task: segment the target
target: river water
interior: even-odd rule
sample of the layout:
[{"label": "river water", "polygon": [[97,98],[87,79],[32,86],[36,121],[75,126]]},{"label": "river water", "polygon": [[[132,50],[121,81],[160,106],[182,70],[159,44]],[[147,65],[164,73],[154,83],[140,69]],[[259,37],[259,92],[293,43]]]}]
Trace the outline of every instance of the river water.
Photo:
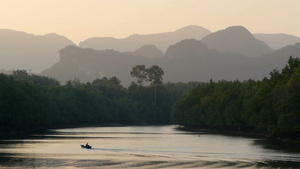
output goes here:
[{"label": "river water", "polygon": [[[112,168],[143,168],[141,169],[156,168],[168,169],[175,168],[300,168],[300,148],[294,145],[272,142],[262,138],[254,138],[214,134],[199,132],[183,131],[172,125],[168,126],[140,126],[118,127],[95,127],[77,128],[59,129],[51,130],[46,133],[32,135],[28,137],[15,136],[14,138],[4,138],[0,139],[0,168],[103,168],[107,169]],[[84,149],[79,146],[86,143],[92,144],[92,149]]]}]

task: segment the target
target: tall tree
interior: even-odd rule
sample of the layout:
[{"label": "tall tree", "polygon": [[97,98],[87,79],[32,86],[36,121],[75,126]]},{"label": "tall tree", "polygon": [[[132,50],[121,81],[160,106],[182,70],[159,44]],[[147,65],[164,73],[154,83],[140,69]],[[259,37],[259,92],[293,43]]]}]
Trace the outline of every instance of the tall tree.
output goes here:
[{"label": "tall tree", "polygon": [[148,81],[152,83],[150,84],[162,84],[162,80],[163,80],[162,76],[164,75],[164,71],[159,66],[155,65],[151,66],[150,68],[146,68],[145,65],[137,65],[133,67],[130,73],[131,76],[137,78],[137,83],[141,85],[144,81]]},{"label": "tall tree", "polygon": [[133,67],[131,72],[130,73],[132,77],[136,77],[138,79],[137,81],[141,86],[143,81],[147,81],[151,82],[151,85],[154,86],[154,95],[155,105],[156,103],[156,85],[161,84],[162,84],[162,79],[163,81],[162,75],[163,77],[164,71],[159,66],[155,65],[151,66],[149,69],[145,68],[145,65],[135,65],[137,66]]},{"label": "tall tree", "polygon": [[137,66],[133,67],[130,73],[131,76],[137,78],[137,83],[141,85],[143,85],[141,84],[145,81],[147,81],[147,69],[146,71],[145,65],[135,65]]},{"label": "tall tree", "polygon": [[154,86],[154,90],[155,106],[157,101],[156,89],[156,85],[161,84],[162,84],[162,79],[163,81],[162,75],[163,77],[164,71],[159,67],[160,66],[155,65],[151,66],[148,70],[147,68],[147,73],[148,81],[152,82],[152,85]]},{"label": "tall tree", "polygon": [[164,71],[159,66],[155,65],[151,66],[148,70],[147,68],[147,73],[148,81],[153,82],[151,83],[156,85],[158,84],[162,84],[163,77],[162,76],[164,75]]}]

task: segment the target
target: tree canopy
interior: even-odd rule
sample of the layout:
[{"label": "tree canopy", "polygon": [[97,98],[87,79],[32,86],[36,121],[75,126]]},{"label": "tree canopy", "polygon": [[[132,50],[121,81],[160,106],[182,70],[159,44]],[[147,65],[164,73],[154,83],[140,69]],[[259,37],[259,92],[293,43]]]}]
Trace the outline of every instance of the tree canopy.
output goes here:
[{"label": "tree canopy", "polygon": [[172,111],[172,118],[175,123],[187,126],[191,126],[222,129],[247,130],[257,131],[273,137],[282,136],[299,137],[300,133],[300,65],[300,59],[290,57],[286,66],[281,71],[275,70],[270,73],[270,78],[265,78],[261,81],[248,80],[243,82],[237,81],[222,81],[206,83],[201,84],[193,90],[191,90],[178,100]]},{"label": "tree canopy", "polygon": [[130,71],[131,76],[137,78],[137,83],[141,85],[145,81],[150,82],[153,84],[162,84],[162,83],[164,72],[159,66],[155,65],[151,66],[150,68],[146,68],[145,65],[137,65],[133,67],[131,73]]},{"label": "tree canopy", "polygon": [[169,124],[171,107],[180,96],[186,91],[187,85],[179,83],[177,84],[173,83],[163,84],[157,87],[159,101],[156,105],[153,100],[153,90],[152,86],[139,86],[138,88],[134,82],[128,89],[122,86],[120,80],[116,77],[96,79],[92,82],[82,83],[76,78],[67,82],[64,86],[54,79],[35,75],[29,75],[26,71],[18,70],[15,74],[11,75],[0,74],[0,131],[22,130],[40,128],[45,128],[62,125],[84,125],[131,124]]},{"label": "tree canopy", "polygon": [[[216,82],[212,81],[205,83],[196,82],[182,83],[162,83],[163,70],[157,66],[147,68],[143,65],[138,65],[133,68],[131,75],[138,78],[139,85],[133,82],[128,88],[123,87],[118,77],[105,77],[83,84],[77,79],[71,80],[63,86],[56,79],[34,75],[29,75],[26,71],[18,70],[12,75],[0,74],[0,131],[20,130],[38,128],[45,128],[60,125],[88,125],[93,124],[97,125],[112,124],[170,124],[172,119],[173,123],[186,126],[233,130],[256,131],[274,137],[289,137],[300,138],[300,59],[290,57],[285,67],[280,71],[275,69],[270,74],[270,78],[265,78],[259,81],[252,80],[242,81],[220,81]],[[151,86],[141,86],[143,81],[151,82]],[[155,91],[155,101],[153,97],[153,87]]]}]

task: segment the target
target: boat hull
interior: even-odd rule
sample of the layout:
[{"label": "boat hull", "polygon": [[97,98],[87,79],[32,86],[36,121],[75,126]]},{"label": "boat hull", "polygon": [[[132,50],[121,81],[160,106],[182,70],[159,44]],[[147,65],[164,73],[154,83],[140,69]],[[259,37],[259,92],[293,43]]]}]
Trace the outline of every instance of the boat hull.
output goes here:
[{"label": "boat hull", "polygon": [[89,146],[81,145],[81,148],[91,149],[92,147],[93,146]]}]

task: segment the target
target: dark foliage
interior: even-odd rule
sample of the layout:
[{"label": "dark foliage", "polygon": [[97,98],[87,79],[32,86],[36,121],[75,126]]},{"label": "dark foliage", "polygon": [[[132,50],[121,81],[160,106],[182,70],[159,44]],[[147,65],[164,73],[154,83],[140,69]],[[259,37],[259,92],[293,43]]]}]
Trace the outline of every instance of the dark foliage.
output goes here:
[{"label": "dark foliage", "polygon": [[267,136],[278,137],[282,136],[287,137],[300,137],[300,59],[290,57],[288,63],[282,71],[275,70],[270,73],[270,79],[265,78],[261,81],[248,80],[243,82],[237,81],[223,81],[213,82],[202,84],[190,91],[177,101],[172,112],[172,118],[175,123],[180,125],[235,130],[253,130],[265,133]]},{"label": "dark foliage", "polygon": [[185,93],[188,87],[197,86],[193,83],[185,84],[179,83],[175,84],[171,83],[157,85],[157,105],[154,101],[153,86],[142,86],[133,82],[131,86],[127,89],[122,86],[120,81],[117,77],[97,79],[90,83],[82,84],[78,79],[70,80],[64,85],[60,85],[58,81],[45,77],[34,75],[28,75],[26,71],[18,70],[12,75],[8,75],[0,74],[0,131],[10,131],[27,130],[37,128],[44,128],[68,125],[96,125],[119,124],[125,124],[129,125],[136,124],[167,124],[171,122],[170,114],[171,108],[175,101]]}]

